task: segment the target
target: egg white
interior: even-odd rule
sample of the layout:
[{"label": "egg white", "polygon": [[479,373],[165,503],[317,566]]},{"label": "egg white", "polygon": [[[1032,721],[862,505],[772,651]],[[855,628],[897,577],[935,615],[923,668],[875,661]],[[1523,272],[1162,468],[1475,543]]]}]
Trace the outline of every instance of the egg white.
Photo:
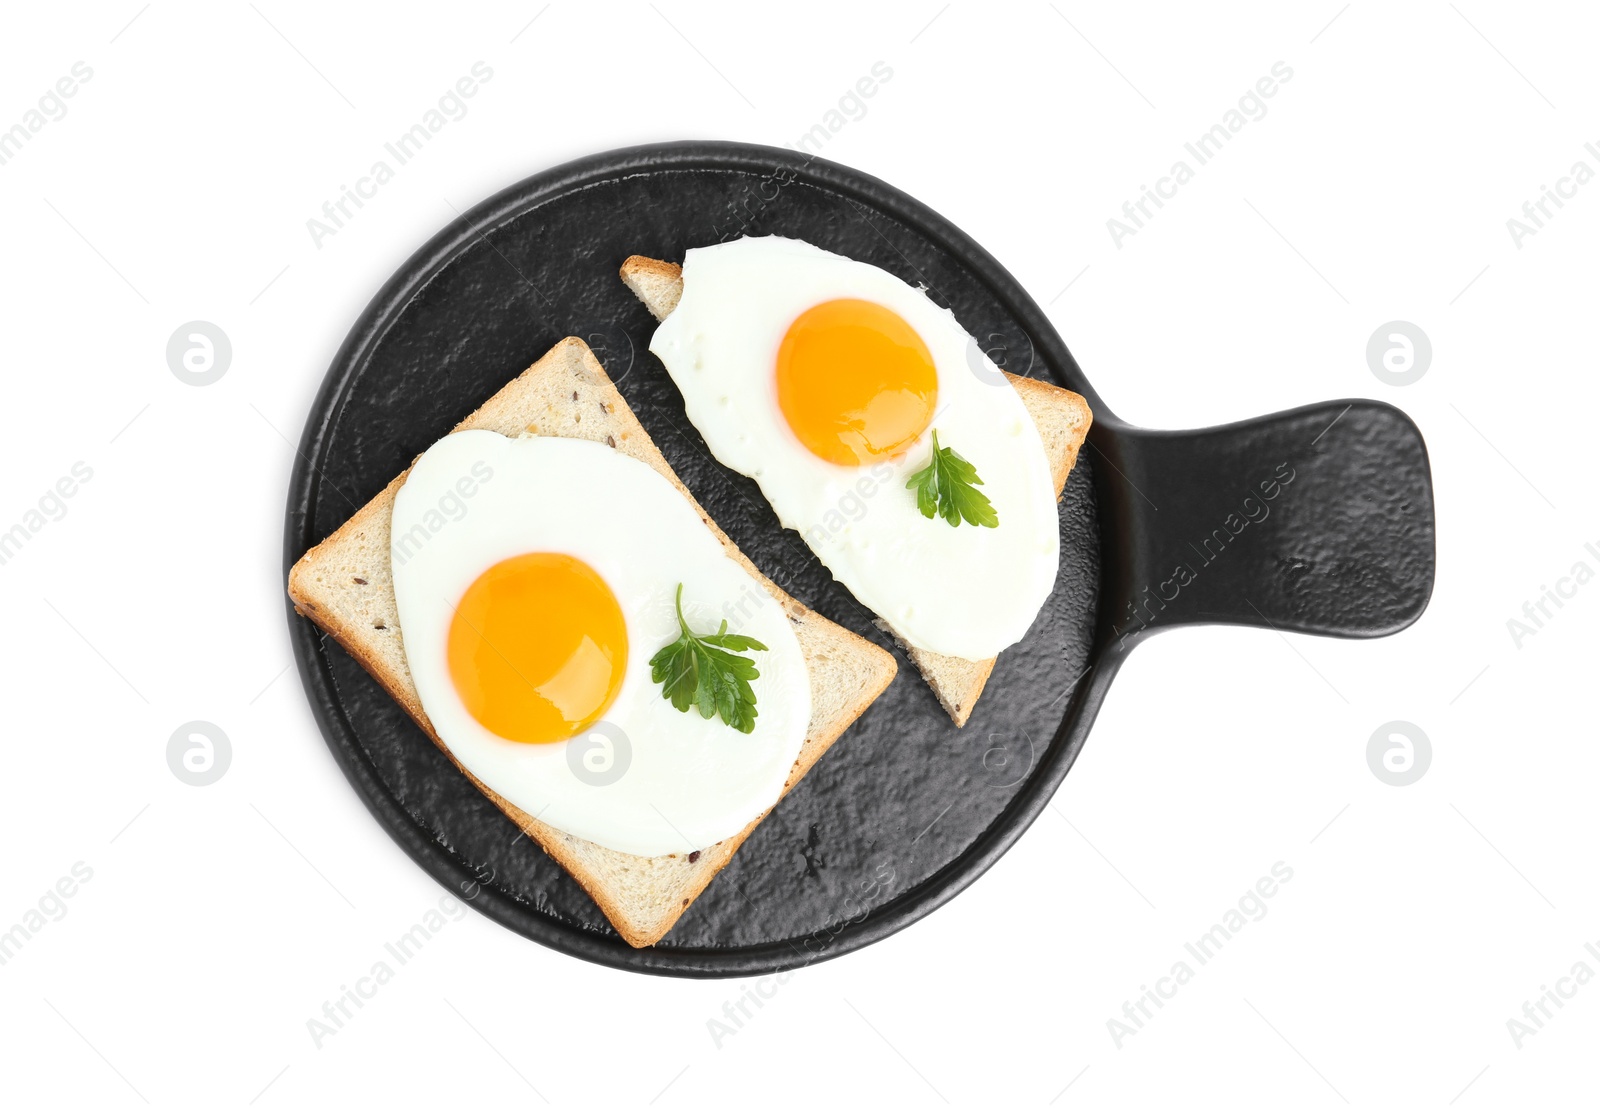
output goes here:
[{"label": "egg white", "polygon": [[[935,306],[924,293],[878,267],[841,257],[799,240],[771,237],[743,239],[686,252],[681,302],[654,333],[650,349],[662,360],[684,397],[687,414],[719,462],[756,480],[784,526],[798,531],[833,575],[905,641],[918,648],[967,659],[987,659],[1024,637],[1054,586],[1059,558],[1059,526],[1053,478],[1041,439],[1015,389],[948,311]],[[938,396],[931,428],[900,458],[858,468],[835,465],[812,454],[793,433],[777,404],[776,355],[789,326],[803,311],[824,301],[849,297],[875,302],[896,312],[918,332],[936,362]],[[975,466],[1000,520],[993,529],[922,517],[906,480],[929,464],[932,431]]]},{"label": "egg white", "polygon": [[[418,459],[395,499],[390,533],[394,588],[406,656],[423,708],[444,745],[479,780],[530,815],[572,835],[633,855],[656,856],[702,849],[735,834],[777,801],[809,728],[810,690],[807,668],[794,632],[779,604],[722,547],[678,490],[651,467],[601,444],[557,437],[508,438],[484,430],[445,436]],[[446,640],[455,606],[478,575],[505,558],[534,551],[562,552],[586,562],[605,580],[622,608],[628,636],[628,655],[619,692],[601,722],[574,740],[537,745],[508,741],[486,730],[465,708],[449,674]],[[722,621],[765,644],[767,652],[754,652],[758,717],[750,735],[671,706],[650,676],[649,657],[679,636],[673,600],[679,582],[684,583],[684,615],[695,632],[713,632]],[[573,743],[589,757],[574,768]]]}]

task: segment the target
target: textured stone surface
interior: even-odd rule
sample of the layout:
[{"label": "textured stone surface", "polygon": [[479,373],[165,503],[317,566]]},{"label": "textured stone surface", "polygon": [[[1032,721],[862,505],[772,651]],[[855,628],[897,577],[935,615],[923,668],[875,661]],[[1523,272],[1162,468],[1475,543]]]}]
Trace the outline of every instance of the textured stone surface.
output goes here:
[{"label": "textured stone surface", "polygon": [[[911,665],[779,807],[657,948],[635,952],[618,939],[588,897],[468,782],[344,653],[291,614],[300,672],[331,748],[374,813],[423,867],[490,916],[542,942],[595,961],[660,973],[712,975],[762,972],[837,954],[900,929],[969,884],[1029,825],[1072,764],[1123,651],[1118,619],[1143,583],[1159,586],[1180,547],[1285,454],[1298,474],[1265,518],[1164,614],[1163,625],[1222,616],[1257,623],[1244,601],[1253,600],[1274,623],[1357,635],[1392,630],[1420,611],[1432,581],[1432,508],[1420,438],[1404,416],[1363,401],[1313,446],[1310,441],[1344,404],[1270,419],[1261,435],[1238,430],[1157,435],[1128,428],[1103,408],[1044,316],[1014,281],[961,233],[899,192],[856,173],[777,149],[698,143],[615,152],[541,174],[478,206],[417,253],[375,299],[338,355],[311,414],[291,490],[285,554],[290,561],[334,529],[441,434],[561,337],[586,339],[687,486],[731,537],[785,590],[848,628],[890,646],[794,533],[782,531],[753,483],[713,463],[663,368],[646,349],[655,322],[616,276],[629,253],[681,261],[684,249],[746,234],[794,235],[925,285],[1008,371],[1054,380],[1087,396],[1097,427],[1070,478],[1061,509],[1062,563],[1055,593],[1026,639],[1004,653],[969,725],[956,730]],[[1159,514],[1128,487],[1129,478],[1158,500]]]}]

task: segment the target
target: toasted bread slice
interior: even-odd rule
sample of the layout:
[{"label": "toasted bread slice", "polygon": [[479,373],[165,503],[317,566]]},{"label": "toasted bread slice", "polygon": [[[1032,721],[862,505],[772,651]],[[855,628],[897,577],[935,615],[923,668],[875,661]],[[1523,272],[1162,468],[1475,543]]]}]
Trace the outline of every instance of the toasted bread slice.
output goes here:
[{"label": "toasted bread slice", "polygon": [[[1093,418],[1084,397],[1055,385],[1007,373],[1006,377],[1017,390],[1045,446],[1059,500]],[[896,641],[918,667],[941,704],[959,728],[966,723],[993,669],[995,658],[975,661],[936,653],[911,646],[896,636]],[[636,255],[628,258],[621,267],[620,277],[660,322],[678,306],[683,290],[681,266]],[[876,620],[875,625],[893,637],[894,633],[883,620]]]},{"label": "toasted bread slice", "polygon": [[[848,726],[887,686],[897,670],[892,654],[797,603],[763,575],[705,513],[677,477],[585,343],[567,337],[453,429],[484,429],[510,436],[542,434],[604,442],[655,469],[674,484],[725,548],[783,607],[798,638],[810,678],[812,713],[807,736],[783,790],[787,793]],[[290,571],[288,590],[298,612],[314,621],[370,672],[447,755],[418,698],[404,652],[391,576],[390,525],[394,497],[407,477],[402,473],[328,538],[304,555]],[[643,858],[602,847],[539,822],[468,773],[478,787],[581,884],[628,944],[647,947],[662,938],[765,816],[765,812],[735,836],[697,852]]]}]

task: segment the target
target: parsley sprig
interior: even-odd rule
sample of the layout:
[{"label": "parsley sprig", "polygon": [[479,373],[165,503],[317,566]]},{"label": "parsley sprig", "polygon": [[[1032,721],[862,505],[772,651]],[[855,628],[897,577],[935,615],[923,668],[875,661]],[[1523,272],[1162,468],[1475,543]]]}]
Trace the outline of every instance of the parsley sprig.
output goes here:
[{"label": "parsley sprig", "polygon": [[663,697],[682,713],[694,705],[704,719],[718,714],[725,724],[745,734],[752,732],[757,715],[756,698],[749,681],[760,676],[751,659],[734,652],[765,651],[767,646],[748,636],[728,633],[725,619],[716,634],[697,636],[688,627],[681,608],[683,583],[678,584],[676,599],[677,618],[681,633],[680,638],[660,649],[650,660],[653,682],[663,685]]},{"label": "parsley sprig", "polygon": [[974,487],[983,484],[972,464],[951,448],[940,448],[936,429],[932,435],[933,455],[927,467],[913,475],[907,483],[907,488],[916,488],[918,509],[926,519],[941,515],[953,528],[963,521],[973,525],[992,528],[998,526],[998,515],[988,498]]}]

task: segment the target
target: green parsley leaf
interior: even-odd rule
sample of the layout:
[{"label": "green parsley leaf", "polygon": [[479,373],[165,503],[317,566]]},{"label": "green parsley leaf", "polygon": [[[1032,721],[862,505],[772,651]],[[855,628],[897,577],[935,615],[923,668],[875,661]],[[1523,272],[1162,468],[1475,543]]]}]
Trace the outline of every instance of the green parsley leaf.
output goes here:
[{"label": "green parsley leaf", "polygon": [[729,633],[726,619],[715,634],[696,636],[686,624],[681,607],[683,584],[679,583],[676,597],[677,617],[681,633],[680,638],[659,650],[650,660],[653,681],[663,686],[662,696],[681,712],[687,712],[692,704],[706,720],[717,714],[725,724],[745,734],[752,732],[757,714],[756,697],[749,683],[760,675],[752,661],[738,652],[768,649],[752,637]]},{"label": "green parsley leaf", "polygon": [[926,518],[941,516],[953,527],[964,521],[973,525],[992,528],[998,526],[998,515],[988,498],[974,487],[983,484],[973,465],[951,448],[940,448],[936,429],[932,436],[933,454],[928,466],[911,477],[905,487],[916,489],[919,512]]}]

